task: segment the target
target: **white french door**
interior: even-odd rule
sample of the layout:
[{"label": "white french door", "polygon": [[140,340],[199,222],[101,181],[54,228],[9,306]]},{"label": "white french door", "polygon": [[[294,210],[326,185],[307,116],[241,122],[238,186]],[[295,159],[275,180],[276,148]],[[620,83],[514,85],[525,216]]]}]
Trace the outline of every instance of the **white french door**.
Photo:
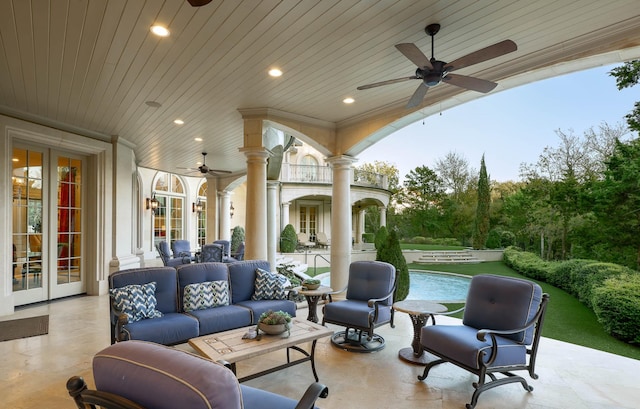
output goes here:
[{"label": "white french door", "polygon": [[85,158],[41,147],[15,145],[12,154],[12,171],[13,203],[12,228],[13,250],[12,276],[14,297],[16,306],[83,293],[86,289],[85,276],[83,268],[83,221],[82,214],[83,190],[82,186]]}]

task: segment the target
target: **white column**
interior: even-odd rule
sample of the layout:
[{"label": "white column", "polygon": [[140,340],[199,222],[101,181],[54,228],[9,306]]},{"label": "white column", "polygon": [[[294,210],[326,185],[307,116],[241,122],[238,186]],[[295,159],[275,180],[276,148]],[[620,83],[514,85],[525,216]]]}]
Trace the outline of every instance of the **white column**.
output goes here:
[{"label": "white column", "polygon": [[266,178],[266,166],[269,153],[262,147],[241,148],[247,159],[247,175],[246,214],[246,222],[245,226],[246,234],[245,245],[246,243],[245,259],[255,259],[267,260],[267,211]]},{"label": "white column", "polygon": [[379,213],[380,227],[385,226],[386,226],[387,223],[386,218],[386,207],[384,206],[380,206],[379,209]]},{"label": "white column", "polygon": [[351,228],[352,224],[351,215],[351,202],[350,191],[351,173],[352,171],[351,166],[355,159],[347,156],[339,156],[326,159],[332,168],[333,176],[332,196],[331,243],[330,251],[331,257],[331,286],[335,289],[341,289],[346,286],[348,279],[348,273],[351,260]]},{"label": "white column", "polygon": [[281,220],[280,231],[281,233],[288,223],[289,225],[290,202],[286,202],[282,203]]},{"label": "white column", "polygon": [[271,271],[275,271],[276,263],[277,240],[278,236],[277,227],[277,212],[279,208],[278,203],[278,193],[279,181],[267,181],[267,258],[270,263]]},{"label": "white column", "polygon": [[230,192],[226,191],[219,191],[218,195],[220,207],[219,212],[220,218],[220,222],[219,224],[220,228],[218,236],[221,240],[231,240],[231,232],[230,201]]},{"label": "white column", "polygon": [[365,229],[365,218],[366,210],[364,209],[359,209],[358,211],[357,222],[357,237],[356,241],[360,243],[364,242],[362,235],[366,232]]}]

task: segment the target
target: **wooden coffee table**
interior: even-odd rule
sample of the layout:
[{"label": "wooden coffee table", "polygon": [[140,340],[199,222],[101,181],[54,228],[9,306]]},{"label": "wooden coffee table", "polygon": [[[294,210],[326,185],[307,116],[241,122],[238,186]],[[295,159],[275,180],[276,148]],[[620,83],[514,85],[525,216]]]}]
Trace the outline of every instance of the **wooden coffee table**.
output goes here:
[{"label": "wooden coffee table", "polygon": [[[214,361],[224,363],[236,374],[236,362],[260,356],[278,350],[287,348],[287,362],[283,364],[237,379],[241,382],[249,380],[295,365],[309,361],[316,381],[319,381],[314,362],[316,343],[318,339],[332,335],[333,331],[321,325],[299,318],[292,318],[290,331],[280,335],[268,335],[260,331],[260,339],[242,339],[243,334],[257,326],[245,327],[213,334],[192,339],[188,341],[191,346],[202,355]],[[290,349],[300,352],[304,357],[294,360],[290,359]],[[298,345],[307,342],[311,342],[311,351],[307,351]]]}]

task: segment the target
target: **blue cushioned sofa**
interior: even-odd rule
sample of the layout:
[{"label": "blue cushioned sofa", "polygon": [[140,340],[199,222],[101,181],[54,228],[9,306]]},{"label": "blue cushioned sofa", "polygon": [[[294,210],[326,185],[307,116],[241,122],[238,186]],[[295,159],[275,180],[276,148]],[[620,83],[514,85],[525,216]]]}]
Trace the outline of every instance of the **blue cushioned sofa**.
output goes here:
[{"label": "blue cushioned sofa", "polygon": [[[114,307],[113,296],[111,306],[111,343],[127,340],[144,340],[166,345],[183,343],[195,337],[256,324],[261,313],[270,310],[282,310],[295,317],[296,304],[288,299],[264,300],[251,300],[255,290],[256,272],[258,268],[269,271],[270,267],[268,261],[260,260],[248,260],[232,263],[204,263],[186,264],[175,267],[154,267],[123,270],[112,273],[109,277],[109,286],[110,290],[132,285],[139,286],[155,282],[156,286],[155,293],[156,309],[162,313],[162,317],[142,319],[134,322],[120,310]],[[214,307],[189,311],[185,311],[185,288],[190,285],[202,283],[226,281],[228,285],[228,304]]]}]

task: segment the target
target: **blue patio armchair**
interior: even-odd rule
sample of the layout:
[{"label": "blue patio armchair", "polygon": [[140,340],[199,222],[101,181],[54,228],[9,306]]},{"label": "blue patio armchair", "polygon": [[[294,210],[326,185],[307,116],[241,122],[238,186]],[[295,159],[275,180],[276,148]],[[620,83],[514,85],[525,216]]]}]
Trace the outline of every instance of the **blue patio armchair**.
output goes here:
[{"label": "blue patio armchair", "polygon": [[189,258],[191,262],[196,260],[195,255],[191,252],[190,243],[188,240],[175,240],[171,242],[171,247],[173,254],[173,258]]},{"label": "blue patio armchair", "polygon": [[[322,325],[330,323],[346,327],[344,331],[337,332],[332,336],[331,340],[334,345],[348,351],[355,352],[375,352],[385,347],[385,339],[380,335],[374,333],[374,329],[389,323],[393,329],[394,313],[392,307],[393,299],[396,283],[396,270],[394,266],[388,263],[379,261],[355,261],[350,264],[348,282],[347,287],[343,290],[328,294],[328,302],[323,309],[323,318]],[[346,299],[333,302],[332,296],[346,291]]]},{"label": "blue patio armchair", "polygon": [[188,352],[157,344],[143,341],[130,340],[112,345],[97,353],[93,359],[93,377],[96,386],[95,390],[90,390],[82,377],[72,376],[66,383],[67,390],[79,409],[98,407],[108,409],[174,409],[178,408],[201,409],[310,409],[315,408],[315,403],[318,398],[327,396],[329,388],[319,383],[312,383],[299,401],[239,383],[233,372],[227,367]]},{"label": "blue patio armchair", "polygon": [[206,244],[202,246],[200,258],[200,262],[223,262],[223,254],[224,250],[222,245],[218,244]]},{"label": "blue patio armchair", "polygon": [[165,266],[169,266],[174,267],[178,265],[191,263],[191,258],[189,254],[189,257],[173,258],[171,256],[170,248],[169,244],[165,241],[161,241],[156,244],[156,248],[164,265]]},{"label": "blue patio armchair", "polygon": [[549,298],[548,294],[543,294],[541,287],[533,282],[516,278],[490,275],[479,275],[472,278],[466,301],[463,318],[461,325],[435,325],[422,327],[420,337],[420,347],[439,358],[427,364],[422,375],[417,378],[424,381],[434,366],[449,362],[478,376],[478,382],[472,383],[475,390],[467,409],[474,408],[481,393],[489,389],[509,383],[520,382],[526,391],[534,390],[522,376],[514,374],[515,371],[528,371],[530,378],[537,379],[535,364],[546,308]]}]

